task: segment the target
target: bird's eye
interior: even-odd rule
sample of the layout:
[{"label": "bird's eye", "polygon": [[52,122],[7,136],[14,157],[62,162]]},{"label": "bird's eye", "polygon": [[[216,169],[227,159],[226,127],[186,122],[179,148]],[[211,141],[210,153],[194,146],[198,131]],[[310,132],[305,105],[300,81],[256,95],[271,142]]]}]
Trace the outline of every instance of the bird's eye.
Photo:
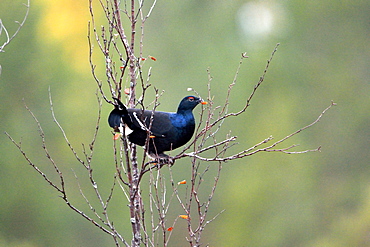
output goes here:
[{"label": "bird's eye", "polygon": [[193,97],[189,97],[188,100],[192,102],[193,100],[194,102],[194,98]]}]

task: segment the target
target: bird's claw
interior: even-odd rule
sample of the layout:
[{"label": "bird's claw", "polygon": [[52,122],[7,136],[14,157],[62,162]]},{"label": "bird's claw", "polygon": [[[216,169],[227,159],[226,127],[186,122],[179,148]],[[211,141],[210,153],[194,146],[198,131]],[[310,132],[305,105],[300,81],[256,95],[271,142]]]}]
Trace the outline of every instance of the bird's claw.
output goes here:
[{"label": "bird's claw", "polygon": [[155,161],[156,162],[161,165],[169,164],[167,165],[172,166],[174,163],[174,161],[172,157],[169,156],[167,157],[163,158],[165,157],[156,158]]},{"label": "bird's claw", "polygon": [[156,155],[150,154],[150,156],[154,159],[153,163],[157,163],[158,168],[159,168],[164,165],[169,164],[167,165],[172,166],[174,164],[174,160],[173,157],[171,157],[165,154],[160,154]]}]

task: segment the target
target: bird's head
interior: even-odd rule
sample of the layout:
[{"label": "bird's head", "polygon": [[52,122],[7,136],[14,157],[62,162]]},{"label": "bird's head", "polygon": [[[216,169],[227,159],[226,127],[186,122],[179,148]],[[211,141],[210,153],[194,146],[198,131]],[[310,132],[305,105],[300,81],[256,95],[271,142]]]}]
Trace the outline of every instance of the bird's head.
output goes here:
[{"label": "bird's head", "polygon": [[183,98],[178,107],[178,111],[176,112],[190,111],[188,110],[192,111],[199,103],[203,104],[207,104],[208,103],[204,101],[200,98],[195,96],[187,96]]}]

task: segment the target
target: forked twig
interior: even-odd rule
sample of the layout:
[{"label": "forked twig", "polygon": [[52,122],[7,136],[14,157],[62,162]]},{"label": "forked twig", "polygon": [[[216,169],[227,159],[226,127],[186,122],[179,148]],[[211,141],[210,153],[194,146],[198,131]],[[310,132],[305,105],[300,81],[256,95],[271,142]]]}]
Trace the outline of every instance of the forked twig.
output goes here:
[{"label": "forked twig", "polygon": [[[255,148],[272,140],[274,138],[270,137],[248,149],[242,151],[236,154],[225,157],[219,157],[217,156],[209,158],[203,157],[197,155],[202,152],[199,152],[186,153],[182,155],[196,158],[203,161],[213,161],[222,162],[231,160],[238,159],[255,154],[259,152],[282,152],[288,154],[300,154],[310,152],[320,151],[321,147],[315,148],[317,149],[298,151],[286,151],[297,146],[298,145],[292,145],[288,147],[279,149],[272,149],[277,145],[296,135],[304,130],[309,128],[319,122],[322,117],[331,107],[337,104],[331,101],[331,104],[325,109],[321,113],[313,122],[302,128],[273,143],[273,144],[267,147],[261,148],[254,150]],[[212,145],[209,147],[214,148],[215,145]]]}]

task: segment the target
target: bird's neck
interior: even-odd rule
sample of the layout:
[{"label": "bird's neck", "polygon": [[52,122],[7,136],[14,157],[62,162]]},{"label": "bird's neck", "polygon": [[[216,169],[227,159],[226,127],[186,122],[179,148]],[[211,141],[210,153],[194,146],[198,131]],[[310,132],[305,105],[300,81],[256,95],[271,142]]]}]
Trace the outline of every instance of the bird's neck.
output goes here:
[{"label": "bird's neck", "polygon": [[178,107],[177,114],[184,115],[192,115],[192,110],[187,109],[183,109],[179,108]]},{"label": "bird's neck", "polygon": [[[174,126],[178,128],[182,128],[186,127],[187,128],[195,124],[195,121],[192,111],[187,110],[189,111],[181,111],[171,116],[172,122]],[[184,131],[183,129],[182,131]]]}]

